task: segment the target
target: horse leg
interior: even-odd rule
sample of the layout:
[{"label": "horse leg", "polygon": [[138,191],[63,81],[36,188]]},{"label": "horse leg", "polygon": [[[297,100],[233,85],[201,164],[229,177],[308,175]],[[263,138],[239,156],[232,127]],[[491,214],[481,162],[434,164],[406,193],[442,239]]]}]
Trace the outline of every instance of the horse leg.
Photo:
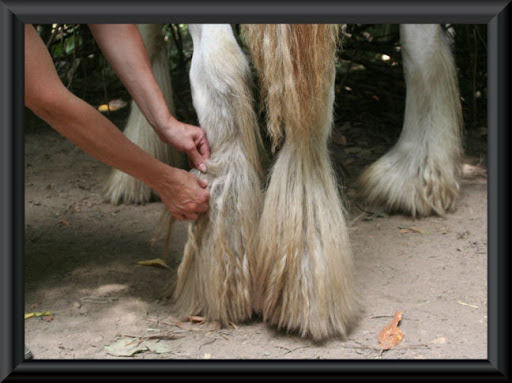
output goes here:
[{"label": "horse leg", "polygon": [[[158,159],[173,166],[183,168],[187,165],[186,156],[161,141],[133,100],[130,113],[124,132],[125,136]],[[167,51],[161,31],[161,24],[144,24],[138,26],[151,62],[156,80],[160,87],[169,107],[170,112],[175,113],[172,99],[172,90],[167,59]],[[111,174],[105,185],[105,199],[112,203],[117,204],[123,201],[131,203],[144,203],[150,200],[153,191],[147,185],[127,174],[116,169],[112,169]]]},{"label": "horse leg", "polygon": [[328,152],[328,138],[332,127],[337,29],[332,26],[288,25],[251,25],[243,27],[253,60],[260,76],[262,93],[266,101],[267,125],[275,147],[281,146],[272,170],[269,185],[266,191],[259,232],[254,283],[255,299],[255,310],[262,313],[265,322],[288,331],[297,331],[301,336],[320,341],[330,337],[346,336],[359,311],[358,301],[353,285],[353,270],[351,252],[343,210]]},{"label": "horse leg", "polygon": [[252,285],[253,243],[261,209],[261,183],[262,171],[258,155],[258,147],[261,143],[250,85],[250,72],[249,65],[233,34],[231,25],[188,25],[193,40],[194,48],[190,72],[193,103],[201,126],[206,131],[212,155],[206,162],[208,171],[205,175],[193,170],[198,177],[207,179],[210,192],[209,210],[196,221],[189,223],[188,238],[176,280],[169,285],[169,293],[173,294],[175,311],[182,316],[201,314],[211,321],[216,320],[225,326],[232,322],[244,321],[252,317]]},{"label": "horse leg", "polygon": [[462,114],[455,66],[448,37],[439,25],[411,25],[401,25],[402,54],[407,93],[403,129],[398,141],[392,149],[367,169],[362,175],[359,181],[359,190],[370,205],[381,205],[390,211],[400,211],[416,216],[427,216],[433,214],[443,215],[454,209],[459,190],[458,176],[462,151],[461,136]]}]

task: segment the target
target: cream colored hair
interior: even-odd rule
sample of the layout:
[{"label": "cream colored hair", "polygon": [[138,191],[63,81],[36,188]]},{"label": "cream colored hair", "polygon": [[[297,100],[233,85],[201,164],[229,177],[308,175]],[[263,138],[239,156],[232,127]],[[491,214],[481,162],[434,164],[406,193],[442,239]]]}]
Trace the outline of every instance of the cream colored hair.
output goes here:
[{"label": "cream colored hair", "polygon": [[442,216],[455,209],[455,203],[459,193],[459,179],[462,149],[461,137],[462,115],[456,68],[451,50],[449,38],[438,24],[410,24],[400,26],[403,63],[407,89],[405,113],[403,128],[400,138],[393,148],[365,171],[359,181],[360,197],[370,205],[384,206],[387,210],[403,212],[419,217],[434,214]]},{"label": "cream colored hair", "polygon": [[262,313],[265,321],[288,331],[297,331],[300,335],[320,340],[335,336],[345,336],[359,311],[357,295],[354,289],[352,257],[342,206],[329,156],[327,144],[331,130],[334,98],[335,58],[338,28],[331,25],[246,25],[243,32],[250,48],[251,56],[260,76],[260,85],[267,116],[267,126],[273,141],[273,149],[281,148],[272,169],[269,186],[266,191],[259,231],[254,283],[255,310]]},{"label": "cream colored hair", "polygon": [[211,195],[208,212],[204,214],[195,222],[189,223],[188,236],[183,258],[178,270],[177,280],[168,287],[173,296],[175,310],[182,316],[201,314],[210,320],[218,320],[222,325],[247,320],[252,316],[253,297],[252,284],[254,257],[254,240],[261,210],[262,198],[261,186],[262,170],[259,160],[261,141],[250,85],[251,81],[248,61],[238,45],[229,25],[190,25],[189,30],[193,38],[194,48],[190,73],[193,102],[202,128],[206,131],[212,156],[206,162],[208,170],[205,176],[194,170],[195,175],[207,179]]},{"label": "cream colored hair", "polygon": [[[331,337],[345,337],[361,311],[358,294],[354,286],[354,269],[343,208],[327,146],[333,122],[334,82],[338,28],[332,25],[269,24],[243,26],[243,34],[260,81],[260,106],[265,109],[266,124],[275,158],[268,177],[266,190],[262,192],[261,141],[251,90],[251,79],[248,61],[237,43],[230,25],[190,25],[194,48],[190,75],[194,105],[201,125],[207,133],[211,154],[206,175],[194,173],[208,180],[211,195],[209,211],[189,226],[185,252],[176,277],[168,286],[176,311],[182,316],[201,314],[224,325],[249,319],[254,312],[261,314],[267,323],[318,341]],[[401,33],[407,93],[404,129],[397,144],[384,156],[366,170],[359,182],[359,192],[372,204],[382,204],[389,210],[400,210],[415,216],[444,213],[453,209],[459,191],[458,176],[461,154],[461,113],[455,67],[448,40],[439,25],[401,25]],[[148,199],[147,193],[128,186],[126,181],[111,181],[111,201]],[[153,133],[149,126],[140,135]],[[160,78],[160,85],[170,84],[166,79]],[[148,144],[150,153],[159,150]]]},{"label": "cream colored hair", "polygon": [[[133,100],[130,105],[130,114],[124,130],[124,135],[140,147],[161,161],[175,167],[187,168],[187,158],[185,154],[178,151],[161,141]],[[174,105],[166,45],[162,33],[162,24],[139,24],[137,26],[144,42],[153,70],[156,80],[160,87],[171,113],[174,114]],[[153,193],[150,187],[141,181],[127,174],[116,169],[112,169],[110,176],[105,185],[104,198],[111,203],[118,204],[124,202],[139,204],[149,202]]]}]

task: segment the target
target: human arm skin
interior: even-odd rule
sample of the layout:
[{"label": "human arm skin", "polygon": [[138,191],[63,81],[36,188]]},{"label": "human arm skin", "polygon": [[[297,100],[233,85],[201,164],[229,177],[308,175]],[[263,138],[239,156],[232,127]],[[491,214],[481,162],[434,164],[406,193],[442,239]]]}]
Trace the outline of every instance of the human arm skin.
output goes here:
[{"label": "human arm skin", "polygon": [[98,45],[116,73],[133,98],[143,114],[159,136],[161,140],[171,145],[178,150],[185,152],[194,166],[203,172],[207,171],[204,161],[210,154],[205,132],[199,127],[183,123],[174,118],[170,113],[164,98],[154,76],[150,62],[141,36],[135,24],[90,24],[89,27]]},{"label": "human arm skin", "polygon": [[83,150],[95,158],[135,177],[146,183],[156,191],[170,212],[179,220],[190,219],[197,219],[200,213],[205,212],[208,208],[209,193],[206,182],[183,170],[171,167],[159,161],[126,138],[109,120],[91,106],[68,91],[59,79],[48,51],[33,26],[25,25],[25,105],[57,131]]}]

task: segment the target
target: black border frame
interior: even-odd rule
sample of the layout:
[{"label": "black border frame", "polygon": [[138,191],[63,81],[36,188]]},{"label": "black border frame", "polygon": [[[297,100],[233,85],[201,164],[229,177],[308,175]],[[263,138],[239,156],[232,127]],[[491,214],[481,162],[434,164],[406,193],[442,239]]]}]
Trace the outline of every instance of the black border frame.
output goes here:
[{"label": "black border frame", "polygon": [[[509,18],[510,14],[510,0],[389,0],[323,0],[294,2],[283,0],[235,1],[181,0],[124,0],[0,0],[0,287],[0,381],[37,379],[60,380],[109,379],[142,380],[183,378],[257,379],[267,377],[305,379],[309,378],[418,379],[508,380],[509,372],[508,221],[508,176],[508,147],[510,72]],[[424,23],[480,23],[488,26],[488,235],[488,360],[429,360],[421,361],[401,360],[239,361],[125,360],[65,361],[24,360],[23,279],[24,203],[23,96],[23,23],[57,23],[128,22],[184,22],[188,23],[245,22]]]}]

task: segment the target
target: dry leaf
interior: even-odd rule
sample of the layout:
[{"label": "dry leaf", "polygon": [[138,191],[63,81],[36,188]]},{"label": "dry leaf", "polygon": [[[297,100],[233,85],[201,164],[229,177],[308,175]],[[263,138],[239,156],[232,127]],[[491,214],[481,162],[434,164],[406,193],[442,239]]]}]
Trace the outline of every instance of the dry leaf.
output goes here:
[{"label": "dry leaf", "polygon": [[163,354],[172,352],[174,348],[173,346],[167,343],[160,342],[158,339],[152,339],[150,340],[145,340],[143,343],[149,350],[150,351],[156,354]]},{"label": "dry leaf", "polygon": [[206,320],[204,317],[196,316],[189,316],[188,318],[190,322],[195,323],[201,324],[205,323],[205,319]]},{"label": "dry leaf", "polygon": [[415,232],[421,234],[425,234],[423,235],[429,234],[415,226],[408,227],[398,226],[399,230],[400,228],[400,233],[404,234],[406,233]]},{"label": "dry leaf", "polygon": [[409,229],[416,232],[420,234],[427,234],[426,232],[420,229],[415,226],[413,226]]},{"label": "dry leaf", "polygon": [[54,317],[53,315],[48,315],[50,316],[46,316],[42,317],[43,320],[47,322],[53,321]]},{"label": "dry leaf", "polygon": [[119,339],[111,345],[105,346],[105,349],[108,354],[115,356],[120,356],[129,357],[134,355],[134,354],[148,350],[147,346],[143,344],[142,340],[138,338],[123,338]]},{"label": "dry leaf", "polygon": [[170,268],[164,260],[160,258],[156,258],[158,259],[154,259],[145,261],[139,261],[138,264],[144,266],[149,266],[165,268],[169,270],[171,270]]},{"label": "dry leaf", "polygon": [[398,327],[398,325],[401,320],[403,315],[402,311],[397,311],[394,316],[393,320],[381,330],[378,337],[380,346],[383,350],[388,350],[392,348],[401,342],[405,336],[402,331]]},{"label": "dry leaf", "polygon": [[61,225],[70,226],[71,224],[70,222],[64,219],[62,219],[57,222]]},{"label": "dry leaf", "polygon": [[192,330],[196,331],[197,329],[187,326],[181,322],[171,317],[170,316],[167,320],[165,319],[160,322],[163,324],[165,324],[171,326],[175,326],[182,330],[186,331],[190,331]]}]

